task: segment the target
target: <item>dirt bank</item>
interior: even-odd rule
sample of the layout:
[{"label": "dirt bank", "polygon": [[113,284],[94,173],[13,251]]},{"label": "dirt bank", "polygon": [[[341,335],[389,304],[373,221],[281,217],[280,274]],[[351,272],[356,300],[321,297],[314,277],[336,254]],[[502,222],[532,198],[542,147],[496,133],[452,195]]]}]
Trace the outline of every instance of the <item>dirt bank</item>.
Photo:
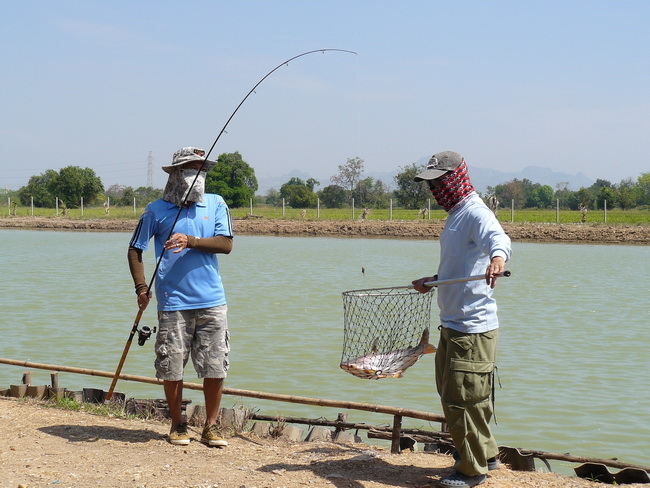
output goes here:
[{"label": "dirt bank", "polygon": [[[435,481],[449,473],[452,461],[450,456],[423,452],[406,452],[400,455],[391,455],[388,449],[362,444],[337,444],[329,442],[294,442],[261,439],[249,434],[227,437],[230,444],[227,448],[208,448],[196,440],[201,433],[191,429],[193,440],[189,446],[172,446],[163,439],[168,430],[168,424],[150,420],[126,420],[55,409],[3,397],[0,401],[0,488],[33,488],[55,486],[81,488],[97,487],[180,488],[275,488],[282,487],[393,488],[397,487],[426,488],[435,486]],[[516,472],[503,466],[490,474],[484,488],[588,488],[600,486],[590,481],[539,472]],[[628,488],[640,488],[649,485],[629,484]]]},{"label": "dirt bank", "polygon": [[[356,221],[274,220],[258,218],[234,220],[235,232],[242,235],[315,236],[348,237],[407,238],[438,238],[445,222],[440,220],[398,221],[380,221],[374,220]],[[621,244],[634,244],[639,245],[650,244],[650,226],[613,226],[598,224],[520,224],[502,223],[503,227],[514,241]],[[38,217],[1,217],[0,228],[10,228],[91,231],[119,231],[130,232],[134,229],[137,222],[133,220],[100,219],[90,220],[73,220],[61,217],[46,218]]]}]

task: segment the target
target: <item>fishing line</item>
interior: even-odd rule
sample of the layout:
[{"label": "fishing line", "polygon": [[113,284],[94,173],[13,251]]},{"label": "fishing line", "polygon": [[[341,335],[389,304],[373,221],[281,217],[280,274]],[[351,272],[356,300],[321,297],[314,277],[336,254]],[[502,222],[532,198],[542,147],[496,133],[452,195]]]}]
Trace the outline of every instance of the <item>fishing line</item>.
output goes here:
[{"label": "fishing line", "polygon": [[[193,188],[209,157],[222,135],[226,133],[226,129],[231,121],[250,95],[254,93],[257,87],[263,82],[272,74],[283,66],[287,66],[292,61],[298,58],[311,54],[319,52],[324,53],[330,51],[348,53],[357,55],[357,53],[353,51],[338,49],[320,49],[303,53],[295,56],[281,63],[270,71],[255,84],[240,102],[231,114],[213,142],[206,154],[200,170],[198,171],[183,200],[182,205],[179,210],[173,223],[168,236],[168,241],[173,233],[175,225],[179,219],[181,214],[187,203],[188,198]],[[164,247],[156,265],[153,275],[147,289],[151,289],[158,269],[165,251]]]},{"label": "fishing line", "polygon": [[[349,50],[328,48],[308,51],[292,57],[282,62],[266,74],[253,86],[236,107],[229,117],[205,155],[201,167],[198,171],[184,197],[182,203],[170,229],[169,235],[166,240],[170,239],[182,212],[185,208],[190,194],[205,165],[208,160],[210,155],[233,118],[252,93],[254,93],[257,87],[276,71],[282,67],[287,66],[291,61],[314,53],[337,52],[353,54],[358,54]],[[121,358],[106,397],[106,401],[110,400],[134,336],[138,332],[139,322],[143,314],[143,310],[139,309]],[[163,246],[150,281],[148,285],[147,294],[151,290],[161,262],[166,250]],[[147,330],[145,334],[150,332]]]}]

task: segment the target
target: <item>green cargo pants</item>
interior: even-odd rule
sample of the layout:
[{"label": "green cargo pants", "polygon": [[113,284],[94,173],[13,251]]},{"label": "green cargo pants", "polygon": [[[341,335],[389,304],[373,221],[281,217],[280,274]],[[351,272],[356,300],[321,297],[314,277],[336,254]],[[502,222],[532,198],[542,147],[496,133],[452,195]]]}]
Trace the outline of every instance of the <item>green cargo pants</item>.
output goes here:
[{"label": "green cargo pants", "polygon": [[493,378],[496,356],[498,330],[477,334],[466,334],[441,326],[440,339],[435,360],[437,389],[440,396],[444,414],[454,444],[460,456],[460,460],[456,462],[455,469],[461,473],[470,476],[488,473],[487,460],[498,455],[498,448],[489,426],[493,413],[492,398]]}]

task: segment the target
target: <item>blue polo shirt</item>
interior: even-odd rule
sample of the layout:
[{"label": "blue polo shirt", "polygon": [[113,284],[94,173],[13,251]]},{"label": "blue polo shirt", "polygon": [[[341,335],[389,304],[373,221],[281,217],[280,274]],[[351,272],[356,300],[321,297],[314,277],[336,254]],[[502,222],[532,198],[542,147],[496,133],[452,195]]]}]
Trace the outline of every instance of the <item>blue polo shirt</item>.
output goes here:
[{"label": "blue polo shirt", "polygon": [[[155,288],[158,310],[167,311],[199,309],[223,305],[226,301],[216,254],[204,252],[196,249],[185,249],[179,253],[165,251],[155,277]],[[232,222],[228,206],[221,196],[213,194],[205,194],[202,203],[194,203],[188,208],[183,209],[173,229],[174,233],[180,233],[203,238],[213,237],[218,235],[233,237]],[[148,249],[149,241],[153,237],[155,242],[156,260],[159,259],[179,211],[179,207],[162,199],[158,199],[147,206],[134,232],[130,245],[144,251]]]}]

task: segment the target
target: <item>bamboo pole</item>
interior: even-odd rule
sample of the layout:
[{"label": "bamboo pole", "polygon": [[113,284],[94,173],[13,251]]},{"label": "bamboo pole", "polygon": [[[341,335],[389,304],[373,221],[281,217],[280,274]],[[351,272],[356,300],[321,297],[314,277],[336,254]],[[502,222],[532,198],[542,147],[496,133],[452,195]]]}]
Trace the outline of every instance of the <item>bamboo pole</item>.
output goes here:
[{"label": "bamboo pole", "polygon": [[[445,420],[444,416],[433,413],[393,407],[347,401],[330,400],[229,388],[224,388],[223,393],[227,395],[249,397],[270,400],[330,407],[352,409],[392,415],[398,417],[406,417],[443,423]],[[603,459],[578,456],[567,453],[561,454],[518,448],[519,453],[523,455],[530,455],[542,459],[565,461],[575,463],[596,463],[620,469],[629,468],[635,468],[650,472],[650,467],[620,462],[616,459]],[[109,378],[113,378],[114,373],[90,369],[39,363],[0,358],[0,364],[55,371]],[[138,375],[120,374],[119,378],[126,381],[131,381],[151,384],[162,385],[162,380]],[[394,439],[396,418],[393,427],[382,436],[376,426],[368,426],[374,431],[372,437]],[[203,390],[203,385],[195,383],[183,382],[183,388],[195,390]],[[346,428],[363,428],[364,424],[354,424],[353,426],[345,425]],[[449,435],[445,433],[435,433],[444,439]],[[291,419],[299,422],[310,423],[305,419]],[[332,425],[341,425],[341,422],[332,422]],[[403,433],[411,433],[404,429]],[[426,434],[421,431],[416,434]]]},{"label": "bamboo pole", "polygon": [[[563,461],[580,464],[590,463],[593,464],[602,464],[611,467],[620,469],[631,468],[640,469],[650,473],[650,467],[621,462],[614,458],[608,459],[591,458],[582,456],[573,455],[569,453],[559,454],[536,450],[531,450],[520,448],[515,449],[521,456],[531,456],[545,460],[552,460]],[[402,430],[401,433],[413,437],[416,441],[426,443],[431,443],[439,441],[450,441],[450,435],[445,433],[429,432],[418,430]],[[368,438],[373,438],[385,440],[392,440],[394,435],[385,428],[380,428],[370,427],[368,433]]]},{"label": "bamboo pole", "polygon": [[[436,422],[445,422],[444,416],[436,413],[372,404],[348,401],[332,400],[274,393],[228,388],[224,388],[223,393],[227,395],[238,396],[293,403],[297,403],[325,407],[342,408],[394,415]],[[37,363],[0,358],[0,364],[5,364],[30,368],[41,369],[109,378],[114,378],[114,373],[96,370],[48,364]],[[163,381],[155,378],[125,374],[120,374],[118,379],[151,384],[162,385]],[[195,383],[183,382],[183,388],[195,390],[203,390],[203,385]]]},{"label": "bamboo pole", "polygon": [[644,470],[650,473],[650,467],[646,466],[637,465],[621,462],[614,458],[610,459],[605,459],[591,458],[580,456],[572,455],[568,453],[563,454],[553,453],[543,451],[523,449],[518,449],[520,454],[525,455],[531,455],[538,458],[543,459],[566,461],[574,463],[591,463],[602,464],[610,467],[622,469],[627,468],[634,468]]}]

